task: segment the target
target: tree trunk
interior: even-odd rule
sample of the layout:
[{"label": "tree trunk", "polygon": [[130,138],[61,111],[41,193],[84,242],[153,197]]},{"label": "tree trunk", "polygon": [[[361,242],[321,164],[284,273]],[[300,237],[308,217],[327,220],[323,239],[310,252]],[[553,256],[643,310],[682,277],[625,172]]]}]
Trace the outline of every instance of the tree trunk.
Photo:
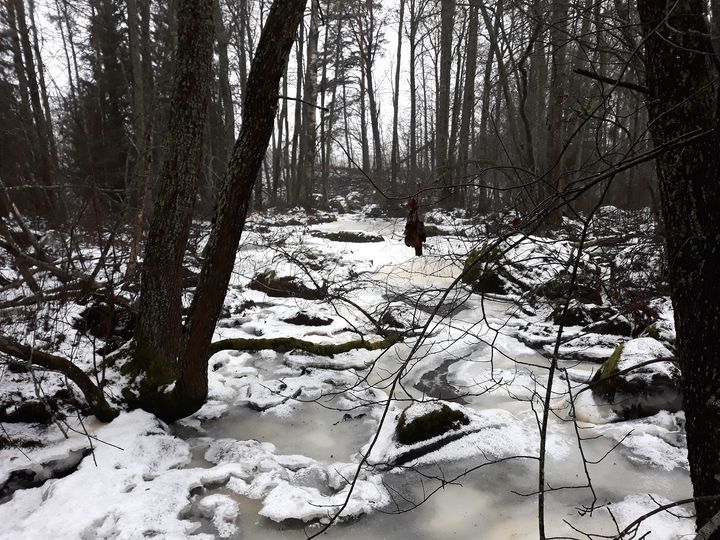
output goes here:
[{"label": "tree trunk", "polygon": [[162,416],[166,419],[181,418],[199,409],[205,402],[207,395],[207,371],[208,349],[225,297],[254,184],[258,176],[273,129],[273,124],[278,105],[278,86],[299,25],[302,19],[306,0],[285,0],[274,2],[267,17],[250,70],[239,138],[236,143],[219,194],[214,225],[207,243],[207,258],[202,268],[196,293],[189,311],[187,325],[187,338],[180,364],[180,375],[172,393],[172,408]]},{"label": "tree trunk", "polygon": [[471,118],[474,113],[475,91],[475,81],[477,66],[478,19],[478,11],[477,0],[471,0],[469,16],[467,39],[467,60],[463,94],[461,121],[458,138],[458,169],[461,183],[468,183],[468,176],[469,166],[468,162],[470,142],[470,130]]},{"label": "tree trunk", "polygon": [[144,4],[142,8],[144,16],[141,24],[138,9],[138,0],[127,0],[129,47],[130,51],[132,72],[134,141],[136,153],[133,174],[136,210],[134,216],[133,230],[126,274],[126,280],[131,281],[134,277],[137,270],[137,256],[142,235],[143,223],[145,219],[145,207],[148,190],[150,157],[149,145],[150,139],[151,109],[148,103],[149,98],[146,73],[149,67],[144,64],[150,62],[149,50],[144,47],[144,27],[149,24],[149,0],[139,0]]},{"label": "tree trunk", "polygon": [[288,206],[293,207],[299,203],[300,193],[300,182],[298,152],[301,132],[302,120],[302,104],[300,100],[303,86],[302,84],[303,44],[303,26],[301,26],[298,33],[297,40],[297,44],[296,85],[296,90],[295,94],[296,98],[294,116],[294,124],[292,144],[292,158],[290,166],[291,168],[289,177],[291,181],[287,184],[288,200]]},{"label": "tree trunk", "polygon": [[[646,72],[651,133],[657,148],[677,140],[687,139],[667,149],[656,159],[666,236],[669,275],[676,326],[678,355],[681,364],[689,463],[695,497],[720,495],[720,341],[720,318],[717,313],[717,300],[720,296],[720,215],[717,210],[717,201],[720,197],[720,137],[718,133],[718,102],[717,75],[712,65],[712,47],[701,1],[681,0],[670,7],[663,2],[640,0],[638,6],[645,38]],[[720,500],[696,502],[698,530],[707,524],[709,529],[717,528],[718,515]],[[715,530],[703,538],[720,539],[720,532]]]},{"label": "tree trunk", "polygon": [[[52,186],[52,176],[50,152],[48,133],[45,116],[42,108],[40,94],[37,81],[37,75],[25,12],[24,0],[7,0],[13,3],[18,35],[24,61],[24,74],[21,80],[21,87],[26,81],[31,106],[32,116],[34,123],[34,133],[38,148],[33,150],[37,157],[38,177],[42,186]],[[51,193],[47,192],[42,195],[42,200],[47,201],[46,216],[50,216],[55,208],[54,199]],[[60,216],[53,216],[56,220]],[[9,10],[13,8],[8,6]]]},{"label": "tree trunk", "polygon": [[228,55],[228,44],[229,38],[223,22],[223,16],[219,0],[214,0],[214,20],[217,44],[217,48],[219,61],[218,70],[220,91],[220,95],[222,103],[223,119],[223,149],[220,153],[223,159],[223,168],[226,164],[225,161],[235,140],[234,133],[234,111],[231,88],[229,80],[230,65]]},{"label": "tree trunk", "polygon": [[[435,118],[436,123],[435,146],[435,175],[439,185],[448,188],[451,184],[451,172],[449,168],[448,154],[449,144],[449,128],[451,76],[453,29],[455,10],[455,0],[440,0],[441,16],[440,48],[439,69],[439,83],[437,91]],[[449,207],[452,203],[450,190],[443,190],[444,204]]]},{"label": "tree trunk", "polygon": [[178,47],[176,59],[175,91],[172,99],[168,133],[168,149],[159,180],[158,194],[145,252],[140,300],[140,316],[136,333],[135,365],[146,373],[141,384],[141,404],[152,411],[157,407],[159,387],[174,381],[179,371],[178,357],[180,353],[182,304],[182,267],[202,165],[203,134],[210,90],[213,37],[213,0],[181,0],[178,15]]},{"label": "tree trunk", "polygon": [[405,0],[400,0],[398,12],[399,16],[398,26],[396,60],[394,80],[393,107],[393,112],[391,162],[391,194],[396,195],[398,184],[399,162],[399,141],[398,126],[399,108],[400,80],[402,49],[402,41],[404,17],[405,5]]},{"label": "tree trunk", "polygon": [[[551,49],[550,68],[550,92],[546,123],[547,152],[543,169],[544,200],[549,201],[555,197],[563,188],[563,171],[561,154],[565,141],[563,136],[564,132],[564,116],[567,99],[567,87],[568,79],[567,75],[565,43],[567,38],[564,22],[568,15],[568,5],[567,0],[553,0],[550,24],[550,45]],[[545,224],[550,227],[560,226],[561,219],[560,210],[549,213]]]},{"label": "tree trunk", "polygon": [[312,206],[312,185],[315,168],[316,152],[316,120],[318,47],[319,33],[319,17],[318,4],[316,0],[312,0],[310,22],[308,34],[306,68],[304,84],[302,111],[302,119],[299,162],[299,180],[301,191],[301,202],[307,210]]},{"label": "tree trunk", "polygon": [[45,115],[45,127],[48,138],[49,149],[51,160],[51,169],[56,171],[59,160],[53,128],[52,118],[45,79],[45,68],[42,59],[38,40],[37,29],[35,18],[35,0],[29,0],[28,6],[33,38],[33,47],[34,53],[37,63],[40,91],[43,106]]},{"label": "tree trunk", "polygon": [[420,14],[416,12],[416,4],[417,0],[410,0],[409,13],[410,21],[409,36],[410,58],[409,75],[410,89],[409,150],[409,177],[412,189],[417,192],[420,188],[417,170],[417,93],[416,70],[417,48],[417,36]]}]

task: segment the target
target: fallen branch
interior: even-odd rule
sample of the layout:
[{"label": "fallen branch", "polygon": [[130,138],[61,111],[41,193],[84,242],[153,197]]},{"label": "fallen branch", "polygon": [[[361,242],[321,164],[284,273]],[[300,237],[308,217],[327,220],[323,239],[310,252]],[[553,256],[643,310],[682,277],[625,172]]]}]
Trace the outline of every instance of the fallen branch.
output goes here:
[{"label": "fallen branch", "polygon": [[317,343],[292,337],[268,338],[240,338],[220,340],[211,344],[209,348],[209,356],[224,350],[252,351],[271,350],[278,352],[288,352],[295,349],[322,356],[330,356],[347,352],[358,349],[375,350],[386,349],[400,341],[398,334],[379,341],[372,342],[361,339],[335,344]]},{"label": "fallen branch", "polygon": [[66,358],[39,351],[27,345],[22,344],[4,336],[0,336],[0,352],[15,358],[44,369],[61,373],[74,382],[83,394],[89,405],[92,412],[100,421],[109,422],[117,416],[118,412],[110,406],[100,388],[96,386],[85,372]]}]

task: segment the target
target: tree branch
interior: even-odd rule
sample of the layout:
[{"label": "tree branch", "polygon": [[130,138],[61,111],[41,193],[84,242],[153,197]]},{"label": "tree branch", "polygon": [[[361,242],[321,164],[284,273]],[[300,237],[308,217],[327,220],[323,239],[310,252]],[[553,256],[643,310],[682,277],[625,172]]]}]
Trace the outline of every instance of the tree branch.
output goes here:
[{"label": "tree branch", "polygon": [[209,356],[224,350],[258,351],[268,349],[280,352],[288,352],[293,349],[297,349],[314,354],[324,356],[330,356],[351,351],[357,349],[375,350],[386,349],[400,341],[399,336],[395,335],[379,341],[372,342],[361,339],[335,344],[317,343],[291,337],[247,339],[243,338],[227,339],[212,343],[209,348]]},{"label": "tree branch", "polygon": [[603,83],[611,84],[615,86],[625,88],[646,94],[650,94],[650,90],[647,87],[637,84],[614,79],[607,77],[601,76],[591,71],[583,69],[573,69],[574,73],[578,74]]},{"label": "tree branch", "polygon": [[61,373],[76,384],[86,399],[93,413],[100,421],[109,422],[117,416],[118,412],[110,406],[100,388],[96,386],[85,372],[66,358],[39,351],[27,345],[22,344],[4,336],[0,336],[0,352],[40,367],[44,369]]}]

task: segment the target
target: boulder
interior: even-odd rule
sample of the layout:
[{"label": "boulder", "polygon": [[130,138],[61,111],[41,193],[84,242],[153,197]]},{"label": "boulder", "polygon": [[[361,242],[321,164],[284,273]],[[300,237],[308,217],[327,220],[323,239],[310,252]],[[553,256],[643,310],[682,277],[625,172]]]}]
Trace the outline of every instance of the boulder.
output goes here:
[{"label": "boulder", "polygon": [[462,281],[471,286],[474,292],[479,293],[502,294],[507,294],[506,280],[501,275],[502,269],[499,262],[501,255],[497,249],[491,246],[482,246],[484,247],[470,251],[464,264],[463,271]]},{"label": "boulder", "polygon": [[614,335],[630,337],[633,331],[633,326],[627,318],[621,315],[616,315],[606,320],[601,320],[587,325],[583,330],[584,332],[610,335]]},{"label": "boulder", "polygon": [[300,279],[292,276],[277,276],[276,272],[270,269],[266,269],[251,280],[247,287],[263,292],[272,297],[293,297],[311,300],[320,300],[326,298],[327,292],[324,287],[319,289],[306,286]]},{"label": "boulder", "polygon": [[326,326],[332,323],[332,318],[325,318],[308,313],[304,311],[300,311],[290,317],[283,319],[283,322],[290,324],[304,326]]},{"label": "boulder", "polygon": [[409,407],[402,412],[396,428],[395,437],[398,442],[405,445],[411,445],[440,436],[448,432],[457,430],[469,424],[470,420],[462,411],[450,408],[447,404],[439,405],[435,404],[423,408],[417,415],[419,407],[415,406]]},{"label": "boulder", "polygon": [[[619,419],[629,419],[650,416],[662,410],[673,412],[682,410],[682,394],[680,386],[680,371],[670,350],[654,338],[644,337],[631,340],[618,346],[613,353],[603,364],[591,381],[594,396],[607,402]],[[623,374],[617,374],[637,366],[641,366]],[[640,365],[649,361],[657,361],[647,365]]]},{"label": "boulder", "polygon": [[316,237],[338,242],[355,243],[372,243],[383,242],[385,241],[382,236],[370,234],[359,231],[338,231],[334,232],[312,231],[311,235]]}]

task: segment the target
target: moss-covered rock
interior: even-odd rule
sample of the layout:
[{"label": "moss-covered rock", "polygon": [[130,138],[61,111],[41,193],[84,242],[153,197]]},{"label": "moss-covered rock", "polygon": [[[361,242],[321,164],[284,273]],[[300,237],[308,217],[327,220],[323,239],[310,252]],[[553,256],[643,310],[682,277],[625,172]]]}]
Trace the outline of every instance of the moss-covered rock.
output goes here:
[{"label": "moss-covered rock", "polygon": [[283,322],[290,324],[304,326],[326,326],[332,323],[332,318],[325,318],[308,313],[304,311],[299,311],[293,316],[283,319]]},{"label": "moss-covered rock", "polygon": [[502,294],[507,294],[505,281],[500,275],[502,270],[500,265],[501,253],[496,247],[490,246],[485,246],[471,251],[468,255],[463,268],[462,281],[471,286],[474,292],[479,293]]},{"label": "moss-covered rock", "polygon": [[340,231],[334,232],[314,231],[310,234],[316,237],[338,242],[353,243],[377,243],[385,241],[383,237],[378,235],[374,235],[358,231]]},{"label": "moss-covered rock", "polygon": [[441,407],[433,409],[426,413],[415,417],[411,421],[407,421],[407,408],[401,415],[397,426],[395,435],[398,442],[405,445],[410,445],[442,435],[450,431],[456,430],[470,422],[469,418],[461,411],[453,409],[444,404]]},{"label": "moss-covered rock", "polygon": [[277,276],[275,271],[268,269],[260,273],[249,282],[248,287],[263,292],[272,297],[293,297],[311,300],[319,300],[324,299],[327,295],[326,287],[316,288],[307,287],[300,279],[290,276]]},{"label": "moss-covered rock", "polygon": [[682,408],[682,395],[680,387],[680,372],[672,354],[665,346],[656,340],[650,337],[634,339],[619,345],[594,376],[591,382],[592,391],[596,398],[606,401],[614,413],[621,419],[637,418],[653,415],[662,410],[677,411]]}]

